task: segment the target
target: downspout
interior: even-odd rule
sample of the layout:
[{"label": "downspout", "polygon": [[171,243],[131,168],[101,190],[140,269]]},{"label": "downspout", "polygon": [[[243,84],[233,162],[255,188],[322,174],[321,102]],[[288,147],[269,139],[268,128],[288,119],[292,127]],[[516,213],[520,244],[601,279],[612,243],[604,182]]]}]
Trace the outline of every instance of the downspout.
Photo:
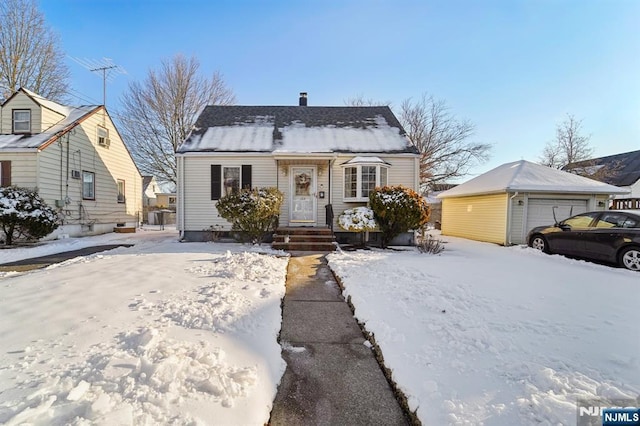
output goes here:
[{"label": "downspout", "polygon": [[63,162],[64,148],[63,144],[61,140],[58,141],[58,142],[60,149],[60,195],[59,199],[64,201],[64,197],[63,180],[64,180],[63,173]]},{"label": "downspout", "polygon": [[185,229],[185,215],[184,211],[185,199],[185,194],[184,187],[185,189],[184,174],[184,156],[178,156],[178,179],[179,185],[178,189],[179,193],[178,202],[178,206],[180,222],[180,230],[179,239],[181,242],[184,238]]},{"label": "downspout", "polygon": [[66,143],[67,143],[66,164],[66,178],[65,180],[66,184],[65,203],[68,198],[69,190],[69,174],[70,148],[70,137],[68,133],[67,134],[67,139]]},{"label": "downspout", "polygon": [[519,192],[517,190],[509,199],[508,207],[507,212],[507,237],[506,239],[507,245],[512,245],[511,225],[512,219],[512,205],[514,198],[518,196]]}]

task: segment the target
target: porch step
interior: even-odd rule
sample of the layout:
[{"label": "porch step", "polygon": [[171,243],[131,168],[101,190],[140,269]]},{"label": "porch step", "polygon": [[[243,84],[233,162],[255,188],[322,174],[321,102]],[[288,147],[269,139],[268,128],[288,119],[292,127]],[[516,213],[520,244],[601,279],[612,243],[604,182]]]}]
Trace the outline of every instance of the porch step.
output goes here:
[{"label": "porch step", "polygon": [[321,251],[323,252],[332,251],[336,250],[335,237],[331,229],[327,228],[303,227],[287,227],[277,229],[273,239],[272,248],[280,250],[293,251]]}]

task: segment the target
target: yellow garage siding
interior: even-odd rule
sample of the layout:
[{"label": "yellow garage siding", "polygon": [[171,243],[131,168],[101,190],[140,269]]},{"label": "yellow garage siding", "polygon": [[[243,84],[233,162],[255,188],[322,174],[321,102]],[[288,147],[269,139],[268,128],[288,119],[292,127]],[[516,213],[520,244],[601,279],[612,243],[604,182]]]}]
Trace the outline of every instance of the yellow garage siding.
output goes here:
[{"label": "yellow garage siding", "polygon": [[[232,156],[218,156],[214,157],[197,155],[181,157],[184,162],[182,183],[178,190],[178,203],[183,203],[184,209],[184,219],[180,218],[178,226],[182,231],[201,231],[207,229],[211,226],[218,226],[223,230],[229,231],[232,225],[219,215],[215,207],[217,200],[211,200],[211,165],[216,164],[223,166],[231,166],[252,165],[252,187],[277,187],[277,182],[275,160],[269,155],[243,155]],[[180,227],[183,219],[184,225],[183,229]]]},{"label": "yellow garage siding", "polygon": [[504,194],[449,198],[443,199],[442,208],[442,234],[452,236],[501,244],[505,244],[507,220],[507,210],[508,196]]}]

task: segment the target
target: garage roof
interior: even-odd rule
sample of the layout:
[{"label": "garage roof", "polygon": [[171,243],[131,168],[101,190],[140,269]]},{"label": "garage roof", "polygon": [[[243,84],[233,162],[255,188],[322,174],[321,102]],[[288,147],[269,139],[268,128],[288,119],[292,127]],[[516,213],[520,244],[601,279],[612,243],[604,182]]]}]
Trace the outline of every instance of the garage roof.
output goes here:
[{"label": "garage roof", "polygon": [[527,161],[521,160],[516,162],[506,163],[479,176],[438,195],[439,198],[457,197],[507,192],[536,192],[559,193],[614,194],[625,194],[630,191],[621,188],[570,173]]}]

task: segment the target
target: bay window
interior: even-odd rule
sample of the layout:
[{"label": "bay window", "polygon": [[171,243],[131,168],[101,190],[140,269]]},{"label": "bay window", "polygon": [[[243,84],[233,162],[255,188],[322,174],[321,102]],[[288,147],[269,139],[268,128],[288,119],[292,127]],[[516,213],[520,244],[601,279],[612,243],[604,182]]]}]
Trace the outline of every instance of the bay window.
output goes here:
[{"label": "bay window", "polygon": [[344,200],[354,202],[364,202],[368,201],[369,195],[376,187],[381,187],[388,184],[388,169],[390,165],[377,157],[356,157],[343,165],[344,169]]}]

